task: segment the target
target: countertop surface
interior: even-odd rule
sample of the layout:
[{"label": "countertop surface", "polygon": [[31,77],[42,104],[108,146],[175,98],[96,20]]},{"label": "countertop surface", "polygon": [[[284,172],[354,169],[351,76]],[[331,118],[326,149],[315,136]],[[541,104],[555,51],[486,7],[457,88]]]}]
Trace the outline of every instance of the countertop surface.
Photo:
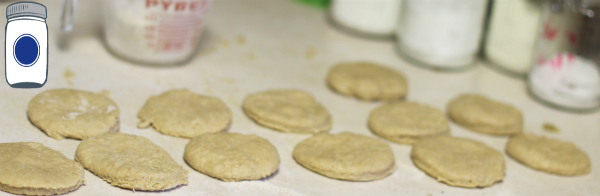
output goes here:
[{"label": "countertop surface", "polygon": [[[600,185],[600,113],[575,114],[555,110],[533,100],[526,92],[526,86],[523,80],[506,76],[481,63],[466,71],[451,73],[438,72],[412,65],[398,56],[393,41],[362,39],[337,30],[328,23],[326,11],[289,0],[214,0],[198,52],[187,65],[159,68],[133,64],[116,57],[106,50],[102,36],[101,1],[80,0],[74,31],[66,36],[65,47],[59,50],[59,33],[60,1],[48,0],[40,2],[48,6],[49,52],[48,81],[42,89],[12,89],[5,83],[0,85],[0,142],[34,141],[61,152],[72,159],[80,140],[66,139],[59,141],[49,137],[30,123],[26,114],[27,105],[35,95],[46,90],[58,88],[71,88],[96,92],[106,91],[121,109],[121,132],[143,136],[168,151],[175,161],[190,171],[189,184],[165,191],[153,192],[135,191],[113,187],[86,170],[86,184],[66,195],[312,195],[572,195],[599,195]],[[291,155],[295,145],[311,135],[283,133],[259,126],[246,116],[241,109],[241,103],[248,94],[263,90],[281,88],[296,88],[310,92],[329,110],[334,121],[331,133],[346,131],[377,137],[367,127],[367,115],[380,102],[366,102],[334,93],[325,85],[325,77],[330,67],[340,61],[364,61],[381,63],[404,73],[409,81],[408,100],[429,104],[445,111],[445,104],[460,93],[479,93],[515,106],[523,112],[525,131],[573,142],[590,156],[592,163],[592,172],[584,176],[568,177],[553,175],[531,169],[506,156],[504,149],[507,138],[476,133],[451,123],[451,134],[481,141],[504,154],[507,168],[505,180],[490,187],[470,189],[449,186],[438,182],[414,166],[409,157],[411,146],[388,142],[392,147],[397,163],[397,170],[384,179],[368,182],[353,182],[331,179],[308,170],[296,163]],[[137,113],[148,98],[174,88],[186,88],[196,93],[220,97],[233,112],[232,125],[228,131],[256,135],[266,138],[276,146],[281,158],[280,168],[274,175],[262,180],[238,182],[224,182],[207,176],[192,169],[183,160],[184,147],[189,139],[166,136],[152,129],[137,129]],[[558,133],[543,131],[543,123],[551,123],[560,129]],[[1,2],[3,8],[15,1]],[[1,191],[0,195],[11,195]]]}]

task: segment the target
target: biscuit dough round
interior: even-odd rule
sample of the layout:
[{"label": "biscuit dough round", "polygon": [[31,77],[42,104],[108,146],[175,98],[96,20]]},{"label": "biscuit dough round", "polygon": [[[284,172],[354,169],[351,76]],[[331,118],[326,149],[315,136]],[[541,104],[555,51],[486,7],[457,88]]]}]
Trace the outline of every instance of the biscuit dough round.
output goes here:
[{"label": "biscuit dough round", "polygon": [[516,160],[534,169],[550,173],[570,176],[588,174],[591,169],[591,165],[589,157],[575,145],[569,142],[565,142],[554,139],[538,136],[528,133],[523,133],[512,136],[507,142],[506,147],[507,154]]},{"label": "biscuit dough round", "polygon": [[207,133],[194,138],[186,145],[185,149],[184,158],[188,164],[196,170],[200,172],[218,179],[226,181],[257,180],[268,176],[272,174],[279,168],[280,158],[276,148],[267,140],[255,135],[245,135],[237,133],[219,132],[217,133]]},{"label": "biscuit dough round", "polygon": [[76,189],[85,183],[83,167],[75,161],[69,159],[61,153],[44,146],[42,144],[33,142],[19,142],[17,143],[4,143],[0,144],[0,190],[14,194],[31,195],[54,195],[66,193]]},{"label": "biscuit dough round", "polygon": [[53,89],[41,93],[35,96],[29,103],[27,113],[30,120],[35,126],[42,130],[49,136],[60,141],[65,137],[69,138],[82,139],[98,135],[109,132],[117,132],[119,129],[119,119],[120,111],[115,102],[108,97],[98,93],[69,89]]},{"label": "biscuit dough round", "polygon": [[471,130],[483,133],[498,135],[510,135],[522,132],[523,128],[523,117],[520,111],[516,108],[510,105],[491,100],[481,95],[471,94],[463,94],[450,101],[447,106],[447,111],[451,119],[458,124]]},{"label": "biscuit dough round", "polygon": [[421,140],[412,146],[411,154],[411,158],[414,164],[424,172],[440,181],[452,186],[466,187],[470,188],[491,186],[494,183],[500,181],[504,178],[505,166],[505,161],[502,153],[487,146],[480,142],[464,138],[459,138],[448,136],[440,136],[436,137],[426,138]]},{"label": "biscuit dough round", "polygon": [[338,134],[321,133],[313,136],[297,144],[294,149],[293,154],[294,159],[301,165],[310,170],[330,178],[352,181],[368,181],[382,179],[392,173],[396,168],[394,155],[390,146],[386,143],[375,138],[369,137],[348,132],[343,132]]},{"label": "biscuit dough round", "polygon": [[372,62],[343,62],[345,63],[340,63],[331,68],[327,78],[328,85],[334,90],[344,95],[356,97],[363,100],[390,100],[401,99],[405,97],[407,93],[407,82],[404,76],[399,72]]},{"label": "biscuit dough round", "polygon": [[427,137],[435,136],[449,133],[449,124],[444,114],[439,109],[426,105],[415,102],[395,102],[382,105],[374,109],[369,115],[368,124],[372,131],[383,138],[395,142],[405,144],[414,144],[420,139]]},{"label": "biscuit dough round", "polygon": [[332,125],[332,120],[330,114],[321,104],[316,101],[312,95],[304,91],[291,89],[281,89],[279,90],[270,90],[257,93],[247,96],[243,103],[242,107],[246,115],[261,125],[275,129],[283,132],[300,133],[315,133],[328,131]]},{"label": "biscuit dough round", "polygon": [[196,94],[186,89],[178,89],[165,92],[160,95],[150,97],[141,109],[138,114],[141,121],[138,125],[139,128],[145,128],[151,125],[158,131],[164,134],[179,137],[191,138],[206,133],[217,132],[225,130],[229,128],[232,118],[232,114],[228,107],[219,99],[215,97],[205,96]]},{"label": "biscuit dough round", "polygon": [[113,186],[136,190],[144,190],[151,191],[171,189],[180,185],[187,184],[188,171],[174,161],[168,153],[163,149],[144,137],[121,133],[108,133],[102,135],[85,139],[78,146],[76,152],[76,160],[81,163],[83,167],[106,181]]}]

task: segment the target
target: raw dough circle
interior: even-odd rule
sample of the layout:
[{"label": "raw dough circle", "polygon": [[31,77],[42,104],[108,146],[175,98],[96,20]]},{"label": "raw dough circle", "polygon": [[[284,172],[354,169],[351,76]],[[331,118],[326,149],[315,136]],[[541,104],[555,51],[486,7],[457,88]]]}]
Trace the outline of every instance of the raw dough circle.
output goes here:
[{"label": "raw dough circle", "polygon": [[115,102],[108,97],[98,93],[69,89],[53,89],[41,93],[35,96],[30,102],[28,106],[28,116],[31,122],[37,127],[44,131],[49,136],[55,139],[61,140],[66,137],[70,138],[81,139],[98,135],[109,132],[117,132],[119,129],[119,109]]},{"label": "raw dough circle", "polygon": [[300,90],[288,89],[274,90],[265,91],[249,95],[244,101],[242,107],[247,116],[251,118],[261,125],[285,132],[298,133],[315,133],[328,131],[332,125],[331,117],[327,110],[320,104],[308,93]]},{"label": "raw dough circle", "polygon": [[471,130],[483,133],[498,135],[510,135],[522,132],[523,128],[523,118],[521,112],[513,106],[491,100],[481,95],[471,94],[462,94],[448,103],[447,108],[448,113],[451,119],[457,123]]},{"label": "raw dough circle", "polygon": [[480,142],[464,138],[459,138],[448,136],[439,136],[437,137],[425,138],[413,145],[411,153],[411,158],[416,166],[439,181],[444,182],[452,186],[467,187],[471,188],[491,186],[495,182],[500,181],[504,178],[505,166],[505,161],[503,155],[498,151],[491,148]]},{"label": "raw dough circle", "polygon": [[32,195],[53,195],[66,193],[75,190],[85,182],[84,177],[84,168],[78,163],[69,159],[61,153],[44,146],[42,144],[33,142],[19,142],[17,143],[4,143],[0,144],[0,164],[2,168],[0,170],[0,190],[15,194]]},{"label": "raw dough circle", "polygon": [[186,89],[177,89],[165,92],[158,96],[153,96],[149,98],[138,114],[141,121],[138,125],[139,128],[145,128],[151,125],[158,131],[167,135],[190,138],[206,133],[217,132],[228,129],[231,122],[232,114],[228,107],[219,99],[214,97],[198,95]]},{"label": "raw dough circle", "polygon": [[168,153],[163,149],[144,137],[121,133],[108,133],[102,135],[85,139],[78,146],[76,152],[76,160],[82,164],[86,169],[95,174],[109,183],[113,186],[136,190],[144,190],[153,191],[170,189],[187,183],[188,171],[174,161]]},{"label": "raw dough circle", "polygon": [[334,90],[344,95],[353,96],[363,100],[388,100],[401,99],[405,97],[407,92],[407,82],[404,76],[400,73],[392,69],[370,62],[343,62],[345,63],[340,63],[331,68],[327,78],[328,85]]},{"label": "raw dough circle", "polygon": [[394,155],[390,146],[386,143],[375,138],[369,137],[348,132],[343,132],[338,134],[321,133],[313,136],[297,144],[294,149],[293,154],[294,159],[301,165],[310,170],[330,178],[353,181],[368,181],[381,179],[392,173],[396,168]]},{"label": "raw dough circle", "polygon": [[572,176],[575,175],[581,175],[589,173],[591,169],[591,164],[589,158],[586,154],[573,144],[569,142],[565,142],[550,138],[542,137],[527,133],[523,133],[512,136],[507,142],[506,147],[507,154],[522,163],[534,169],[555,174]]},{"label": "raw dough circle", "polygon": [[207,175],[226,181],[257,180],[268,176],[272,174],[279,168],[280,158],[276,148],[267,140],[255,135],[245,135],[237,133],[217,132],[219,133],[207,133],[194,138],[186,145],[185,150],[184,158],[189,165],[198,171]]},{"label": "raw dough circle", "polygon": [[449,124],[444,114],[439,109],[426,105],[415,102],[395,102],[391,103],[385,104],[374,109],[369,115],[368,124],[371,130],[376,134],[387,140],[404,144],[414,144],[420,139],[433,136],[445,134],[449,134]]}]

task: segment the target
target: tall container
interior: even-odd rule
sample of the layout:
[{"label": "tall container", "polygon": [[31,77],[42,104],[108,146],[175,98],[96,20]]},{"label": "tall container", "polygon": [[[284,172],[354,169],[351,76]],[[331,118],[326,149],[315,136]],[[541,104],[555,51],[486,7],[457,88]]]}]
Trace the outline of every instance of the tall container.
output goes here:
[{"label": "tall container", "polygon": [[487,35],[484,47],[484,54],[486,59],[492,65],[509,74],[524,77],[531,69],[533,53],[535,49],[535,42],[541,14],[543,0],[494,0],[491,11]]},{"label": "tall container", "polygon": [[480,46],[481,39],[488,2],[487,0],[404,0],[403,9],[401,15],[397,33],[398,41],[398,47],[403,56],[415,61],[419,64],[443,70],[449,70],[465,68],[474,63]]}]

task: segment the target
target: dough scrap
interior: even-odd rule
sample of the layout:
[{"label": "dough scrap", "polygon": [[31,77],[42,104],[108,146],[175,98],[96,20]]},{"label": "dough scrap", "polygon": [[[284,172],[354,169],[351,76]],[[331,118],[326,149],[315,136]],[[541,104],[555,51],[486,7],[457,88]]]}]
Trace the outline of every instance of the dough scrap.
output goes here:
[{"label": "dough scrap", "polygon": [[35,96],[29,103],[27,113],[30,120],[35,126],[42,130],[49,136],[60,141],[65,137],[69,138],[82,139],[98,135],[109,132],[118,132],[120,123],[119,119],[120,111],[115,102],[109,98],[99,93],[69,89],[53,89],[41,93]]},{"label": "dough scrap", "polygon": [[457,123],[471,130],[483,133],[498,135],[510,135],[522,132],[523,128],[523,117],[520,111],[516,108],[510,105],[491,100],[481,95],[471,94],[463,94],[450,101],[447,106],[448,113],[451,119]]},{"label": "dough scrap", "polygon": [[260,92],[247,96],[243,103],[242,107],[246,115],[261,125],[275,129],[283,132],[298,133],[316,133],[328,131],[332,125],[331,115],[321,104],[316,101],[312,95],[304,91],[292,89],[279,89]]},{"label": "dough scrap", "polygon": [[384,104],[374,109],[369,115],[368,124],[371,130],[376,134],[387,140],[403,144],[414,144],[420,139],[428,137],[446,134],[449,134],[449,124],[444,114],[439,109],[426,105],[415,102],[394,102],[390,103]]},{"label": "dough scrap", "polygon": [[466,187],[470,188],[490,186],[496,182],[500,181],[504,178],[505,166],[505,161],[502,153],[489,147],[482,143],[474,140],[463,138],[459,138],[448,136],[439,136],[437,137],[426,138],[421,140],[412,146],[411,155],[411,159],[415,165],[429,175],[440,181],[452,186]]},{"label": "dough scrap", "polygon": [[121,133],[108,133],[98,136],[84,139],[77,148],[76,153],[76,160],[82,164],[86,169],[108,182],[113,186],[136,190],[142,190],[153,191],[170,189],[181,185],[188,184],[188,171],[174,161],[168,153],[163,149],[144,137]]},{"label": "dough scrap", "polygon": [[0,170],[0,190],[14,194],[33,195],[55,195],[70,192],[76,189],[85,183],[83,167],[75,161],[69,159],[61,153],[35,142],[20,142],[16,143],[0,143],[0,164],[2,168]]},{"label": "dough scrap", "polygon": [[272,174],[279,168],[280,158],[276,148],[267,140],[255,135],[245,135],[237,133],[220,132],[216,133],[207,133],[194,138],[186,145],[185,150],[184,158],[189,165],[198,171],[205,174],[224,181],[257,180],[268,176]]},{"label": "dough scrap", "polygon": [[338,64],[331,68],[327,78],[328,85],[334,90],[344,95],[357,97],[357,98],[368,101],[373,100],[392,100],[403,99],[406,95],[408,87],[407,86],[407,81],[403,74],[387,67],[371,62],[344,62]]},{"label": "dough scrap", "polygon": [[150,97],[141,109],[138,114],[140,121],[137,128],[145,128],[151,125],[158,131],[164,134],[179,137],[192,138],[202,134],[222,131],[229,128],[232,118],[232,114],[228,107],[219,99],[215,97],[205,96],[196,94],[186,89],[178,89],[165,92],[160,95]]},{"label": "dough scrap", "polygon": [[330,178],[352,181],[369,181],[382,179],[392,173],[396,168],[394,155],[390,146],[386,143],[375,138],[365,136],[348,132],[343,132],[338,134],[321,133],[313,136],[297,144],[294,149],[293,154],[294,159],[301,165],[310,170]]},{"label": "dough scrap", "polygon": [[591,170],[591,165],[589,157],[575,145],[571,143],[549,138],[538,136],[528,133],[523,133],[512,136],[507,142],[506,147],[507,154],[516,160],[531,168],[549,173],[570,176],[581,175],[589,173]]}]

